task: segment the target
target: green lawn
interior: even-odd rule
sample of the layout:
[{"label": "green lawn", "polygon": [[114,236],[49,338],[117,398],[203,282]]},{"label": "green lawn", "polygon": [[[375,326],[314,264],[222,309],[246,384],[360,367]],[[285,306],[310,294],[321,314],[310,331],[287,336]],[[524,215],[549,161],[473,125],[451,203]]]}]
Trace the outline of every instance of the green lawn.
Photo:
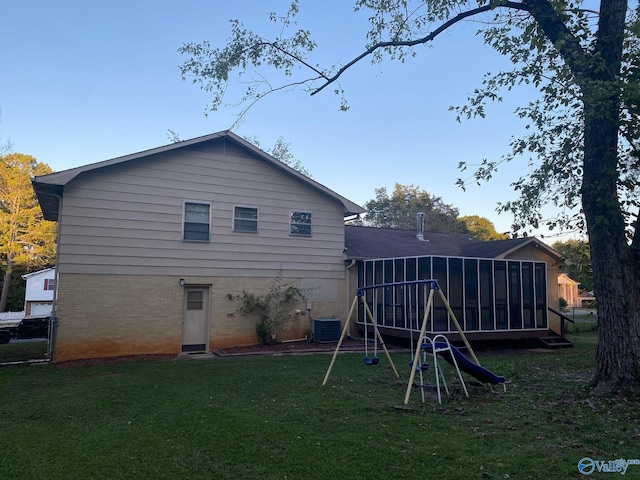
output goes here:
[{"label": "green lawn", "polygon": [[44,360],[46,357],[48,343],[46,339],[37,339],[25,342],[19,342],[13,341],[6,344],[0,344],[0,363],[18,362],[40,360]]},{"label": "green lawn", "polygon": [[594,332],[597,328],[597,320],[598,322],[597,314],[592,313],[588,314],[574,314],[570,311],[567,311],[567,316],[573,319],[574,323],[567,322],[566,324],[568,333]]},{"label": "green lawn", "polygon": [[[591,399],[586,395],[595,357],[595,337],[584,333],[574,338],[577,348],[546,352],[477,352],[482,365],[508,378],[507,394],[493,393],[483,386],[470,386],[470,398],[463,397],[450,367],[446,375],[454,393],[439,405],[433,397],[423,404],[416,388],[407,409],[402,405],[408,377],[409,353],[393,355],[403,380],[395,380],[384,356],[376,366],[364,366],[361,354],[340,354],[326,387],[320,386],[331,358],[326,355],[218,358],[210,360],[144,361],[112,365],[66,368],[49,365],[0,367],[0,478],[15,479],[326,479],[552,479],[583,478],[576,466],[584,456],[595,460],[632,459],[640,458],[640,403],[632,398]],[[640,466],[630,465],[625,478],[640,478]],[[616,478],[595,472],[590,478]]]}]

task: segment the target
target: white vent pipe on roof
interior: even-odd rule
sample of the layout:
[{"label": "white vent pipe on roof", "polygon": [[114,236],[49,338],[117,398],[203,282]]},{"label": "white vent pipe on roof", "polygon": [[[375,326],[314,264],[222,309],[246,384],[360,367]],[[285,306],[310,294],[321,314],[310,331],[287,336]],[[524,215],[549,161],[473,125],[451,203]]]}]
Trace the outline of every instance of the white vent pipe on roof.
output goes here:
[{"label": "white vent pipe on roof", "polygon": [[417,218],[417,231],[416,238],[421,241],[424,241],[424,220],[425,214],[422,212],[417,212],[416,216]]}]

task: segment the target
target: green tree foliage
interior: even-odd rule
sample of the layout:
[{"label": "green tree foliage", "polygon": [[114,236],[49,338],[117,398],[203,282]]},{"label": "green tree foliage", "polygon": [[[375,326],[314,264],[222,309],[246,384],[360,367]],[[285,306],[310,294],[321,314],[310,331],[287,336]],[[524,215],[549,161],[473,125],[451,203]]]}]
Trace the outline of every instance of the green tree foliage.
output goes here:
[{"label": "green tree foliage", "polygon": [[[276,141],[272,148],[264,150],[267,153],[281,162],[296,170],[306,176],[310,178],[312,177],[311,173],[307,170],[301,162],[292,152],[290,143],[286,141],[283,137],[279,137]],[[261,148],[261,144],[257,138],[255,136],[244,138],[255,146]]]},{"label": "green tree foliage", "polygon": [[22,275],[29,273],[26,266],[18,264],[14,266],[11,278],[7,300],[5,307],[5,311],[15,312],[24,310],[26,287],[26,283],[24,279],[22,279]]},{"label": "green tree foliage", "polygon": [[[189,58],[180,66],[183,78],[189,78],[213,95],[211,109],[220,106],[229,82],[241,74],[243,84],[250,84],[242,101],[249,105],[268,94],[297,86],[307,87],[313,96],[331,86],[343,98],[338,79],[365,58],[378,62],[388,59],[401,61],[418,53],[418,47],[432,41],[458,23],[470,19],[477,22],[479,38],[512,61],[514,69],[487,76],[463,107],[455,108],[460,119],[484,116],[487,102],[501,100],[503,94],[523,83],[537,88],[540,97],[516,109],[515,115],[527,122],[527,135],[511,140],[510,151],[499,159],[484,159],[478,169],[459,185],[490,179],[501,163],[525,157],[531,172],[513,183],[519,199],[498,206],[514,214],[514,229],[541,223],[540,207],[551,204],[581,213],[577,216],[561,216],[549,225],[576,225],[585,229],[588,234],[599,314],[597,365],[594,380],[596,392],[605,394],[622,389],[640,392],[640,295],[628,295],[640,291],[640,236],[637,230],[640,201],[640,11],[637,2],[630,8],[626,0],[469,0],[356,0],[355,10],[369,12],[370,23],[362,53],[346,63],[327,68],[316,65],[309,56],[317,47],[309,31],[298,27],[294,20],[299,8],[295,0],[285,16],[270,14],[270,20],[281,25],[275,38],[265,38],[234,20],[227,44],[217,49],[206,42],[186,44],[179,51]],[[262,68],[271,68],[285,75],[286,85],[274,85]],[[251,72],[258,72],[252,83]],[[341,109],[348,109],[342,100]]]},{"label": "green tree foliage", "polygon": [[464,223],[469,233],[471,233],[474,237],[484,241],[499,240],[503,240],[508,238],[507,233],[498,233],[495,228],[495,226],[488,218],[475,215],[465,216],[459,218],[460,221]]},{"label": "green tree foliage", "polygon": [[421,212],[425,214],[424,219],[425,231],[459,233],[463,233],[467,231],[464,223],[458,220],[458,210],[451,205],[445,204],[441,198],[434,196],[414,185],[406,185],[396,184],[393,192],[390,197],[385,187],[375,189],[376,198],[367,202],[364,207],[367,211],[363,224],[370,226],[409,229],[415,229],[417,225],[416,213]]},{"label": "green tree foliage", "polygon": [[291,150],[291,144],[285,141],[284,137],[279,137],[273,147],[266,152],[278,160],[310,178],[312,177],[311,173],[304,167],[299,159],[294,156]]},{"label": "green tree foliage", "polygon": [[591,263],[590,251],[588,242],[570,239],[566,241],[559,241],[554,243],[552,247],[563,255],[568,261],[568,268],[567,273],[569,277],[576,281],[580,282],[580,289],[586,291],[593,291],[594,285]]},{"label": "green tree foliage", "polygon": [[55,249],[56,223],[43,220],[41,209],[31,185],[31,176],[51,173],[51,169],[45,164],[36,161],[34,157],[18,153],[13,153],[0,157],[0,254],[4,273],[0,301],[0,311],[4,311],[7,305],[12,276],[17,265],[29,271],[33,271],[53,265],[55,261]]}]

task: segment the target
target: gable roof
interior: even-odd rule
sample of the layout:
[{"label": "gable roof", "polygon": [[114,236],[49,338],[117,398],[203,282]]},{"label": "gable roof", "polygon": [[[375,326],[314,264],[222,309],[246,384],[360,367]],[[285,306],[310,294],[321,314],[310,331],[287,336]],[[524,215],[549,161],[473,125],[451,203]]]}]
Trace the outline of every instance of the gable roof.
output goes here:
[{"label": "gable roof", "polygon": [[26,280],[27,279],[33,276],[37,276],[42,275],[51,271],[55,274],[55,267],[51,267],[45,269],[21,275],[21,278]]},{"label": "gable roof", "polygon": [[387,228],[352,226],[346,225],[345,230],[345,254],[348,259],[362,260],[367,259],[408,257],[419,256],[440,256],[502,259],[527,245],[532,245],[542,249],[553,258],[562,259],[560,254],[534,237],[527,237],[494,241],[481,241],[467,234],[428,232],[424,232],[424,240],[419,240],[416,236],[416,230],[407,230]]},{"label": "gable roof", "polygon": [[208,142],[227,140],[235,143],[281,171],[298,179],[314,189],[342,204],[345,216],[360,214],[366,212],[363,208],[285,164],[250,143],[232,132],[227,130],[135,153],[42,176],[37,176],[32,180],[32,184],[38,198],[45,219],[57,221],[60,199],[67,184],[84,173],[149,157],[154,155]]},{"label": "gable roof", "polygon": [[578,285],[581,283],[569,277],[567,273],[562,273],[558,275],[558,283],[561,284],[567,284]]}]

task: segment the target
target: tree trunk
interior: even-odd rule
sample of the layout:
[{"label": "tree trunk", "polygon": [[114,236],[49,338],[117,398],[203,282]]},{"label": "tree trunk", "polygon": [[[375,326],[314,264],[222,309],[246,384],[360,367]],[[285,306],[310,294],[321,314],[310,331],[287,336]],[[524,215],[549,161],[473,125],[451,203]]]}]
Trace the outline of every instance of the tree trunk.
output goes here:
[{"label": "tree trunk", "polygon": [[596,298],[598,303],[598,337],[597,366],[594,378],[594,393],[605,394],[626,390],[640,392],[640,256],[636,248],[629,245],[625,233],[625,224],[617,192],[617,122],[612,122],[610,116],[603,113],[607,107],[617,113],[617,103],[610,98],[585,108],[585,153],[582,192],[584,213],[587,221]]},{"label": "tree trunk", "polygon": [[602,132],[598,135],[599,128],[592,126],[591,139],[585,147],[585,173],[583,185],[583,206],[588,227],[596,299],[598,303],[598,343],[594,393],[605,394],[627,390],[640,393],[640,257],[637,250],[628,245],[624,230],[624,222],[617,198],[615,185],[611,185],[611,172],[616,170],[611,158],[615,153],[596,152],[606,143],[606,139],[611,133]]},{"label": "tree trunk", "polygon": [[607,213],[611,209],[596,199],[592,198],[583,202],[588,224],[596,300],[598,304],[598,337],[597,364],[594,380],[594,393],[607,394],[618,391],[640,392],[640,255],[626,244],[624,233],[615,233],[607,226],[616,213]]},{"label": "tree trunk", "polygon": [[2,289],[0,295],[0,312],[4,312],[6,307],[9,291],[11,281],[13,266],[13,262],[10,256],[7,260],[7,266],[4,274],[3,279]]},{"label": "tree trunk", "polygon": [[[627,245],[624,232],[615,232],[611,225],[616,216],[622,217],[603,201],[586,194],[583,204],[588,226],[596,300],[598,304],[598,339],[597,364],[594,380],[595,386],[594,393],[608,394],[615,391],[628,390],[640,393],[640,256]],[[599,168],[587,169],[585,165],[585,170],[600,170]]]},{"label": "tree trunk", "polygon": [[594,393],[606,394],[626,390],[640,392],[640,256],[636,244],[629,245],[625,231],[625,221],[618,194],[618,144],[620,91],[618,83],[627,0],[612,0],[601,4],[600,19],[595,54],[591,60],[590,73],[581,83],[584,106],[585,132],[582,202],[589,238],[596,299],[598,303],[598,339],[597,364],[594,380]]}]

